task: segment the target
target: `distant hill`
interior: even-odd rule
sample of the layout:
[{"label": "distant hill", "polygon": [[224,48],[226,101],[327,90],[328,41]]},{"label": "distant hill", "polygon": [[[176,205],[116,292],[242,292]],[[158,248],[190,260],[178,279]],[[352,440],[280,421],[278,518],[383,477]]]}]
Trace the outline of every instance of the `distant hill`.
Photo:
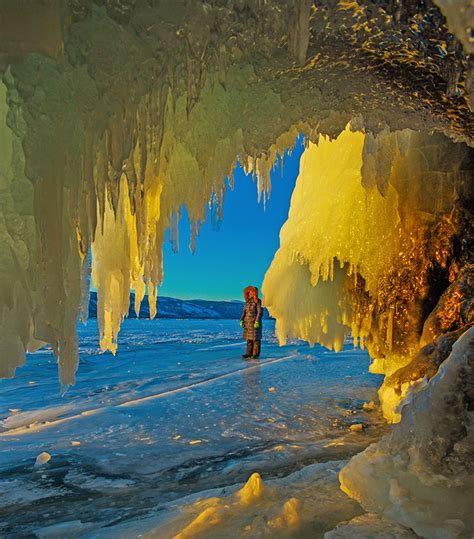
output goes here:
[{"label": "distant hill", "polygon": [[[184,300],[163,296],[159,296],[157,303],[158,311],[157,318],[199,319],[240,319],[243,307],[243,301],[222,301],[196,300]],[[97,293],[91,290],[89,305],[89,318],[97,318]],[[149,312],[148,299],[146,296],[141,305],[139,316],[141,318],[149,318]],[[131,318],[136,318],[134,307],[134,293],[130,294],[130,307],[128,316]],[[270,318],[267,310],[265,308],[264,313],[264,318]]]}]

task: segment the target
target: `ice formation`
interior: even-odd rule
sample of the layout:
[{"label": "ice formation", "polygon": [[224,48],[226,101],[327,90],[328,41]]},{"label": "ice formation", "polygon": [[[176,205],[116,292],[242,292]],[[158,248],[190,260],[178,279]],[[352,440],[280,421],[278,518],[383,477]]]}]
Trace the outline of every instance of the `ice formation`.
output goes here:
[{"label": "ice formation", "polygon": [[410,530],[391,521],[372,513],[368,513],[357,517],[347,522],[340,523],[335,529],[324,534],[324,539],[366,539],[370,537],[382,539],[416,539],[417,536]]},{"label": "ice formation", "polygon": [[[450,329],[461,327],[470,322],[471,303],[465,305],[464,314],[459,310],[463,299],[472,297],[472,286],[466,281],[468,252],[456,251],[455,240],[466,232],[463,214],[469,201],[463,194],[471,180],[470,171],[465,170],[467,151],[462,145],[454,144],[438,136],[424,135],[408,130],[393,133],[381,132],[375,139],[372,135],[352,131],[350,125],[334,140],[322,136],[317,144],[310,143],[302,157],[299,177],[292,197],[289,216],[281,231],[279,249],[266,275],[262,290],[265,304],[277,321],[276,329],[279,340],[284,343],[287,337],[298,337],[339,350],[350,330],[356,343],[367,347],[373,359],[372,371],[390,375],[410,362],[423,345]],[[397,406],[412,384],[408,384],[400,391],[401,385],[381,388],[380,395],[386,417],[393,421],[400,420]],[[449,281],[453,282],[445,293],[447,307],[426,319],[426,313],[434,307],[442,286]],[[429,193],[423,188],[427,182],[430,186]],[[427,373],[419,371],[420,380]]]},{"label": "ice formation", "polygon": [[[444,18],[435,6],[334,2],[319,6],[305,0],[261,2],[252,0],[228,2],[225,7],[219,2],[88,2],[65,0],[53,4],[2,2],[0,24],[1,81],[0,88],[2,213],[1,230],[1,376],[12,376],[27,351],[50,342],[58,358],[62,383],[72,384],[77,363],[76,319],[84,314],[92,260],[93,283],[98,287],[102,348],[115,351],[121,319],[127,311],[127,288],[135,288],[137,308],[147,286],[152,307],[157,286],[162,280],[161,247],[166,230],[175,228],[185,203],[196,235],[210,199],[218,216],[226,179],[237,159],[256,174],[261,196],[270,190],[269,173],[277,154],[292,144],[299,131],[315,143],[320,133],[336,137],[352,117],[354,128],[365,129],[363,182],[369,189],[375,184],[393,203],[394,191],[388,184],[387,158],[396,143],[404,147],[419,135],[402,130],[434,130],[469,143],[473,134],[468,102],[472,88],[472,66],[461,44],[465,43],[453,3],[442,3],[450,24],[461,42],[448,33]],[[467,14],[468,28],[470,13],[467,3],[457,2]],[[445,140],[438,151],[452,151]]]},{"label": "ice formation", "polygon": [[366,510],[378,513],[413,530],[421,537],[439,538],[444,537],[472,537],[474,530],[472,503],[474,496],[474,436],[473,409],[474,397],[473,388],[474,328],[464,333],[452,348],[451,354],[428,384],[418,390],[411,402],[404,407],[401,422],[394,427],[390,434],[353,458],[340,474],[342,489],[361,503]]},{"label": "ice formation", "polygon": [[125,538],[138,535],[148,538],[170,539],[230,537],[237,535],[241,537],[273,537],[277,538],[306,537],[322,537],[325,531],[334,527],[339,517],[348,520],[361,514],[360,507],[337,488],[337,473],[342,463],[338,461],[311,464],[283,478],[263,481],[257,472],[249,476],[247,483],[218,488],[187,496],[161,505],[158,510],[145,516],[138,521],[124,522],[111,527],[106,527],[90,537],[99,538]]}]

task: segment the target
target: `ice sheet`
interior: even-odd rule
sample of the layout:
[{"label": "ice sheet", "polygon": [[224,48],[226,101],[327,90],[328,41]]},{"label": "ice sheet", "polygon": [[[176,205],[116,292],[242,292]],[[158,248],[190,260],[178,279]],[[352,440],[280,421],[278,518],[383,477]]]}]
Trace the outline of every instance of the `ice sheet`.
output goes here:
[{"label": "ice sheet", "polygon": [[[375,398],[381,376],[368,374],[369,356],[364,352],[352,349],[350,342],[340,354],[295,341],[280,349],[273,335],[273,322],[266,322],[262,356],[259,362],[242,361],[243,344],[238,320],[126,320],[121,333],[122,342],[117,355],[100,354],[95,320],[79,330],[81,368],[76,386],[61,397],[57,380],[47,372],[57,369],[52,352],[43,350],[31,355],[15,379],[0,381],[0,480],[5,486],[0,522],[0,532],[22,533],[80,519],[95,528],[132,517],[189,494],[246,481],[253,471],[261,473],[264,480],[284,476],[314,462],[346,459],[379,437],[384,428],[378,413],[362,411],[363,402]],[[39,469],[33,469],[36,456],[46,450],[52,459]],[[369,425],[362,433],[350,432],[349,426],[360,421]],[[9,485],[14,485],[15,496],[8,496]]]}]

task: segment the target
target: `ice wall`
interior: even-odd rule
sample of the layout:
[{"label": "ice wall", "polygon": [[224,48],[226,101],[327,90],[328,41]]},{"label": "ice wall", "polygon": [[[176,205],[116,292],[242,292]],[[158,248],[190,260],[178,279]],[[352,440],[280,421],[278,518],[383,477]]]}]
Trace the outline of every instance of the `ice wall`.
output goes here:
[{"label": "ice wall", "polygon": [[[276,319],[276,331],[281,344],[289,337],[298,337],[339,351],[350,330],[356,345],[366,346],[373,359],[372,371],[389,375],[408,364],[426,342],[420,341],[425,320],[447,283],[463,279],[461,269],[469,254],[455,250],[456,238],[463,235],[461,192],[471,181],[471,172],[465,170],[467,152],[462,146],[453,144],[442,137],[419,134],[409,130],[392,133],[385,131],[376,136],[352,131],[350,125],[334,140],[322,136],[317,144],[310,143],[302,157],[299,177],[291,201],[289,216],[281,231],[279,249],[266,275],[262,290],[265,304]],[[403,389],[383,386],[380,394],[386,417],[394,422],[399,419],[398,404],[412,384],[408,384]],[[458,309],[462,298],[470,298],[467,289],[463,293],[450,296],[452,308]],[[456,322],[451,318],[449,326],[459,327],[468,322],[467,318]],[[429,341],[436,336],[431,331]]]},{"label": "ice wall", "polygon": [[394,427],[390,434],[352,459],[340,474],[341,487],[349,495],[359,501],[366,510],[376,512],[413,530],[421,537],[438,538],[472,537],[474,530],[472,503],[474,499],[474,436],[473,411],[474,397],[473,388],[474,328],[464,333],[453,346],[450,356],[442,365],[437,374],[414,395],[412,401],[404,407],[401,422]]}]

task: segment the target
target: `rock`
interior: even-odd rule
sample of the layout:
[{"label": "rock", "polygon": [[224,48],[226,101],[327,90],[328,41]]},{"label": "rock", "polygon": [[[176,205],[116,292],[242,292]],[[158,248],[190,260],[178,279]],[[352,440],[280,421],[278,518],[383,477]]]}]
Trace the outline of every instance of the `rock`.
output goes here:
[{"label": "rock", "polygon": [[378,409],[377,404],[373,401],[368,401],[370,402],[365,402],[363,405],[363,410],[366,411],[374,411]]},{"label": "rock", "polygon": [[34,466],[36,468],[43,466],[51,460],[51,455],[47,452],[41,452],[37,457]]},{"label": "rock", "polygon": [[349,429],[354,432],[362,432],[366,426],[367,425],[365,425],[361,423],[353,423],[355,424],[350,425]]},{"label": "rock", "polygon": [[471,325],[474,321],[474,264],[466,264],[459,272],[454,282],[450,284],[441,296],[436,306],[428,317],[424,323],[422,335],[420,339],[420,345],[425,346],[443,335],[467,325]]}]

